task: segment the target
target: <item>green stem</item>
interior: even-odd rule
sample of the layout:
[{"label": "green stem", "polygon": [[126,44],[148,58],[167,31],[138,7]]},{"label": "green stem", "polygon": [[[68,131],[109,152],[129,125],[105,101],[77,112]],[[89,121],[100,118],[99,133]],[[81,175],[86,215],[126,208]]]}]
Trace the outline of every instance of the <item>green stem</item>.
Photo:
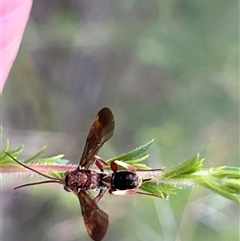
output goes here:
[{"label": "green stem", "polygon": [[[160,169],[156,170],[150,170],[152,169],[143,162],[150,156],[145,153],[153,142],[151,141],[146,144],[139,147],[129,152],[106,161],[109,163],[115,160],[119,160],[143,170],[136,173],[144,179],[149,179],[152,181],[143,182],[139,188],[155,196],[159,196],[166,199],[171,194],[175,194],[180,189],[187,187],[202,186],[231,200],[239,204],[240,204],[240,200],[237,195],[240,194],[240,167],[229,167],[225,166],[206,169],[202,169],[204,159],[200,159],[198,154],[191,158],[171,168],[166,168],[164,171]],[[45,151],[46,147],[43,147],[35,154],[23,162],[32,168],[40,172],[56,177],[61,178],[64,176],[64,172],[76,169],[77,165],[69,165],[67,160],[62,159],[63,155],[56,155],[56,156],[39,159],[37,158]],[[0,154],[0,173],[27,173],[30,171],[15,163],[10,156],[6,155],[6,152],[10,153],[14,158],[18,157],[22,150],[21,147],[9,150],[9,141],[7,141],[6,145]],[[103,169],[110,170],[109,165],[105,165]]]}]

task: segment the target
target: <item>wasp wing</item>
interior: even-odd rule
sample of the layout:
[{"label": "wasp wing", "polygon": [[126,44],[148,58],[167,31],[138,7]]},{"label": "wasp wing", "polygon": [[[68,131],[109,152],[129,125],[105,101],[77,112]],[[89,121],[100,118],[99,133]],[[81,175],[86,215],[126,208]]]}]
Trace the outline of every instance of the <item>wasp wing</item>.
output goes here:
[{"label": "wasp wing", "polygon": [[87,191],[81,190],[77,195],[79,199],[81,207],[82,213],[82,214],[87,231],[90,237],[95,241],[101,241],[105,235],[106,234],[109,222],[108,219],[108,214],[99,208],[97,204],[95,204],[93,199],[92,199]]},{"label": "wasp wing", "polygon": [[93,156],[97,154],[97,153],[105,142],[109,140],[112,136],[114,131],[115,124],[114,120],[114,116],[109,108],[105,107],[105,108],[101,109],[95,117],[92,124],[88,134],[85,146],[83,152],[82,156],[79,163],[79,167],[83,167],[87,168],[91,165],[92,159]]}]

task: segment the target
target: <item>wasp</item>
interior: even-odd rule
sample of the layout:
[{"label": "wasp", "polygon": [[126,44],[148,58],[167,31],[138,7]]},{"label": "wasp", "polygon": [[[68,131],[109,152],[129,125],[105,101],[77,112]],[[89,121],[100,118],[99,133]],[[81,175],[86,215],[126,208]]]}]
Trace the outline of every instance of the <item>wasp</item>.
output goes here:
[{"label": "wasp", "polygon": [[[74,193],[78,198],[80,203],[83,219],[89,236],[95,241],[101,241],[104,237],[107,231],[109,223],[109,219],[108,214],[99,208],[98,204],[107,190],[111,194],[116,195],[137,194],[141,194],[160,197],[154,194],[140,191],[138,189],[143,182],[151,181],[151,178],[144,178],[138,173],[149,171],[163,171],[163,169],[152,169],[148,170],[144,169],[139,169],[133,166],[118,160],[113,161],[109,164],[97,155],[98,152],[106,141],[108,141],[113,135],[115,124],[114,116],[109,108],[105,107],[100,110],[95,117],[90,128],[80,161],[76,169],[71,171],[66,171],[63,178],[56,178],[40,172],[19,161],[8,153],[5,153],[20,165],[48,179],[44,181],[29,183],[15,187],[14,189],[16,189],[28,186],[49,183],[58,183],[62,185],[66,191]],[[90,193],[91,190],[97,190],[100,192],[93,199]],[[105,172],[103,166],[106,165],[110,165],[111,172]],[[119,166],[123,167],[126,170],[119,170]]]}]

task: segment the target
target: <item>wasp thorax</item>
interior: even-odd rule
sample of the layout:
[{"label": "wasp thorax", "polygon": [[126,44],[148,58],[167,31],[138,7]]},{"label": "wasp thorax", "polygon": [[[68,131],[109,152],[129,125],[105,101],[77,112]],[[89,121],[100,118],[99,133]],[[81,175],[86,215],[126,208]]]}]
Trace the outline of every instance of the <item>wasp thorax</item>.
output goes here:
[{"label": "wasp thorax", "polygon": [[99,182],[100,174],[92,170],[78,170],[77,168],[77,170],[66,172],[64,178],[64,189],[67,191],[79,192],[81,190],[91,189],[95,189],[99,187]]}]

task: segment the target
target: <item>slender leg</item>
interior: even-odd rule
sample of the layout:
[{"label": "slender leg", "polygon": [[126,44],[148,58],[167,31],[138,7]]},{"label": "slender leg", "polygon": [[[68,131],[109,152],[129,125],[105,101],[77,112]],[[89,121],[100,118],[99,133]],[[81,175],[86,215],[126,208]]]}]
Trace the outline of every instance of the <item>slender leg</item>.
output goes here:
[{"label": "slender leg", "polygon": [[141,172],[142,170],[142,172],[151,171],[156,171],[161,172],[159,171],[164,171],[164,169],[162,168],[152,168],[150,169],[136,169],[137,172]]},{"label": "slender leg", "polygon": [[94,155],[94,158],[105,165],[109,165],[109,163],[108,163],[103,159],[100,157],[96,155]]},{"label": "slender leg", "polygon": [[93,201],[94,201],[95,204],[97,204],[101,199],[104,195],[107,189],[108,188],[104,189],[100,189],[100,190],[99,194],[95,197]]},{"label": "slender leg", "polygon": [[162,198],[162,196],[150,193],[138,191],[136,191],[136,194],[140,194],[144,195],[153,196],[155,197]]},{"label": "slender leg", "polygon": [[152,196],[162,198],[161,196],[150,193],[138,191],[135,189],[119,190],[114,189],[110,189],[109,192],[110,194],[115,195],[125,195],[134,194],[138,194]]},{"label": "slender leg", "polygon": [[103,166],[102,164],[107,165],[109,165],[107,162],[98,156],[94,155],[93,157],[93,161],[90,167],[91,168],[95,165],[98,167],[101,172],[102,172],[104,171]]},{"label": "slender leg", "polygon": [[[89,210],[95,207],[101,199],[105,193],[107,189],[107,188],[105,189],[101,189],[98,195],[93,199],[91,197],[87,192],[83,191],[85,193],[84,197],[85,201],[85,206],[84,204],[85,208],[87,208]],[[80,195],[78,193],[74,193],[78,196]],[[81,194],[81,191],[80,192]]]},{"label": "slender leg", "polygon": [[99,169],[102,173],[104,170],[102,164],[98,161],[100,160],[96,160],[95,163],[95,164]]},{"label": "slender leg", "polygon": [[109,193],[113,195],[123,195],[132,194],[134,193],[129,193],[130,190],[131,190],[133,189],[124,190],[118,190],[111,188],[110,190],[109,188]]}]

